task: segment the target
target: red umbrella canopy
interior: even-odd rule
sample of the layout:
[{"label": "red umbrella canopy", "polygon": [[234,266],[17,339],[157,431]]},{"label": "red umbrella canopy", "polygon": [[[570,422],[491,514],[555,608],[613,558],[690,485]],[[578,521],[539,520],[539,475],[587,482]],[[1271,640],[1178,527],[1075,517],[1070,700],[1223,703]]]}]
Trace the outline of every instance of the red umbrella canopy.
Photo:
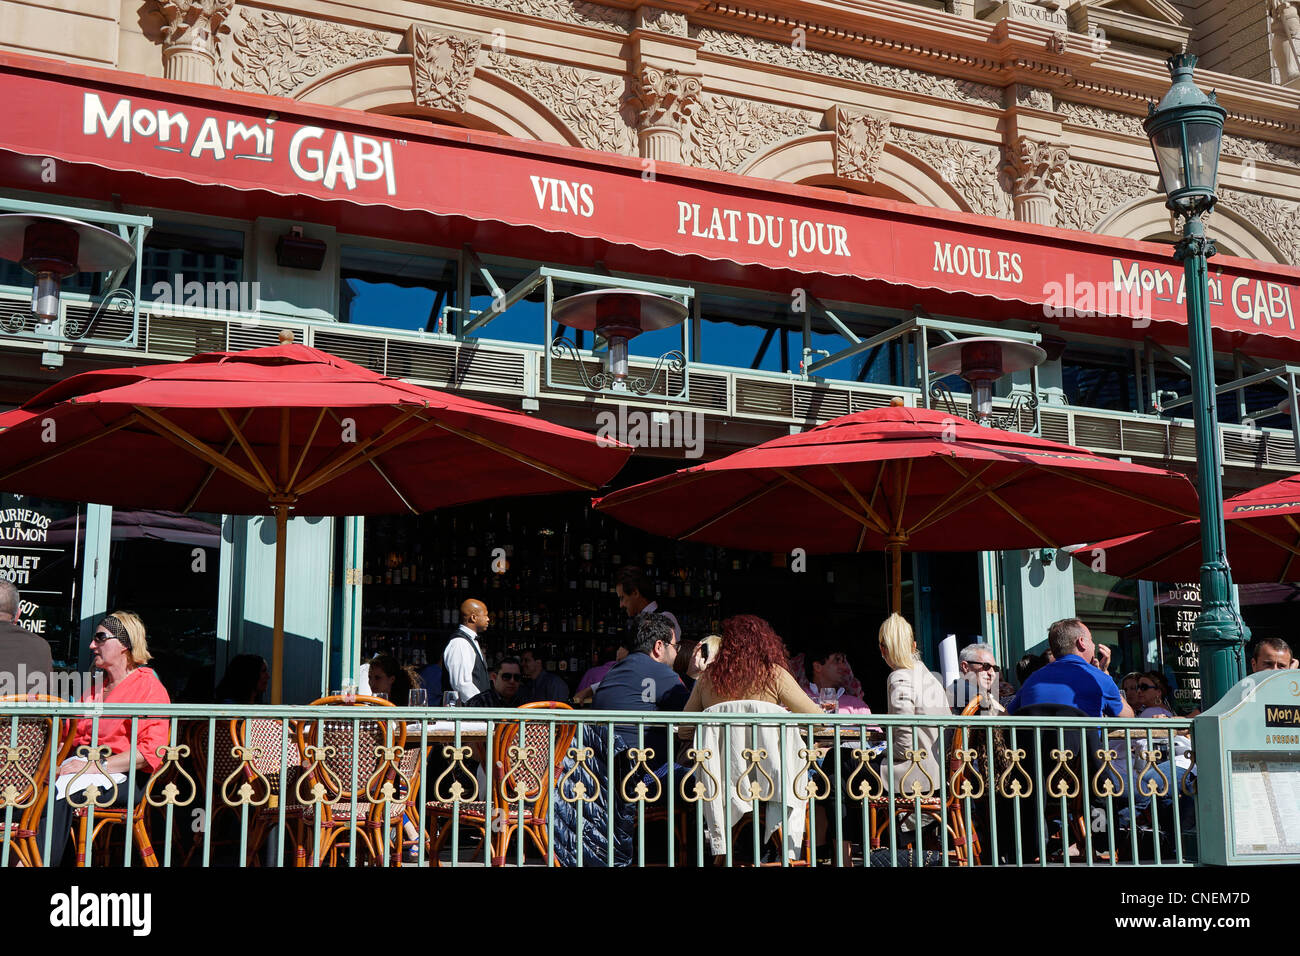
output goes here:
[{"label": "red umbrella canopy", "polygon": [[243,514],[267,513],[269,497],[288,497],[296,514],[319,515],[420,511],[499,496],[597,488],[620,469],[631,450],[518,412],[401,382],[303,345],[285,345],[241,352],[201,354],[181,363],[83,373],[52,386],[16,410],[0,416],[0,487],[7,491],[133,507]]},{"label": "red umbrella canopy", "polygon": [[1196,513],[1197,499],[1191,483],[1180,474],[1101,457],[1076,447],[983,426],[936,411],[895,406],[855,414],[602,497],[595,506],[632,525],[677,538],[747,549],[836,553],[888,549],[924,551],[993,550],[1064,545],[1094,536],[1101,527],[1126,532],[1180,520]]},{"label": "red umbrella canopy", "polygon": [[[1233,580],[1239,583],[1279,583],[1300,580],[1300,476],[1292,476],[1225,500],[1224,509],[1226,544]],[[1077,549],[1074,555],[1085,563],[1120,577],[1172,582],[1198,580],[1201,561],[1200,520],[1193,520],[1143,533],[1103,541]]]}]

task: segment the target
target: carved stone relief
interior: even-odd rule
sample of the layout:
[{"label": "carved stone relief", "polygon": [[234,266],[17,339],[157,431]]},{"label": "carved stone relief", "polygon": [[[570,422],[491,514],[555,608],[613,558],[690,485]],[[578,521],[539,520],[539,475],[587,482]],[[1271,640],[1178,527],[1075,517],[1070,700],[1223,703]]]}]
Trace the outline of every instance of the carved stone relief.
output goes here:
[{"label": "carved stone relief", "polygon": [[1273,143],[1256,139],[1225,134],[1222,143],[1222,151],[1224,155],[1260,160],[1280,165],[1300,167],[1300,148],[1284,144]]},{"label": "carved stone relief", "polygon": [[630,90],[624,105],[635,110],[640,152],[643,157],[659,160],[681,162],[684,125],[696,106],[702,87],[699,77],[683,74],[675,69],[662,70],[645,64],[632,77]]},{"label": "carved stone relief", "polygon": [[1066,101],[1058,101],[1057,110],[1065,116],[1065,122],[1096,129],[1119,133],[1144,139],[1147,138],[1140,118],[1131,114],[1106,109],[1092,105]]},{"label": "carved stone relief", "polygon": [[1093,164],[1074,161],[1067,164],[1057,178],[1057,223],[1062,227],[1083,230],[1091,230],[1114,209],[1135,199],[1156,195],[1157,177]]},{"label": "carved stone relief", "polygon": [[488,55],[487,68],[522,88],[539,100],[571,129],[583,147],[628,155],[637,155],[637,134],[620,112],[626,86],[626,79],[566,66],[561,66],[492,51]]},{"label": "carved stone relief", "polygon": [[695,33],[703,43],[701,50],[739,58],[752,62],[764,63],[847,79],[867,84],[926,95],[939,99],[999,108],[1003,106],[1003,96],[1000,88],[906,68],[882,64],[855,57],[809,49],[797,50],[789,45],[711,28],[702,28]]},{"label": "carved stone relief", "polygon": [[1053,98],[1050,90],[1043,88],[1030,86],[1022,84],[1014,84],[1012,89],[1016,106],[1048,111],[1053,110]]},{"label": "carved stone relief", "polygon": [[468,0],[476,5],[520,13],[538,18],[624,33],[631,32],[632,16],[630,11],[603,6],[599,4],[580,0]]},{"label": "carved stone relief", "polygon": [[835,132],[835,174],[837,178],[866,182],[874,181],[885,145],[889,138],[890,122],[886,116],[835,106],[827,113],[827,126]]},{"label": "carved stone relief", "polygon": [[234,36],[233,58],[235,66],[232,81],[236,88],[287,96],[308,81],[346,63],[384,55],[398,40],[383,33],[343,27],[331,22],[313,20],[293,15],[250,9],[242,9],[243,26]]},{"label": "carved stone relief", "polygon": [[218,39],[234,6],[234,0],[156,0],[157,7],[165,19],[162,30],[164,42],[162,52],[164,75],[167,79],[213,84],[218,81],[217,62]]},{"label": "carved stone relief", "polygon": [[411,45],[414,59],[414,100],[420,106],[460,112],[464,110],[481,43],[480,38],[436,33],[422,26],[414,26]]},{"label": "carved stone relief", "polygon": [[1012,217],[1012,200],[1000,183],[1001,153],[996,147],[978,145],[927,133],[894,127],[890,130],[893,143],[926,163],[965,200],[972,211],[980,214],[1005,218]]},{"label": "carved stone relief", "polygon": [[1300,205],[1256,194],[1221,188],[1219,192],[1219,206],[1243,216],[1254,225],[1282,251],[1288,263],[1300,262]]},{"label": "carved stone relief", "polygon": [[673,36],[684,37],[688,36],[688,20],[686,14],[651,6],[642,6],[637,8],[635,20],[637,28],[651,30]]},{"label": "carved stone relief", "polygon": [[1045,225],[1055,225],[1056,183],[1069,158],[1068,149],[1060,144],[1033,140],[1021,135],[1007,149],[1006,161],[1003,168],[1011,184],[1015,212],[1017,220]]},{"label": "carved stone relief", "polygon": [[683,151],[683,161],[697,166],[727,171],[736,171],[761,150],[777,142],[811,132],[818,128],[820,119],[815,113],[705,92],[700,99],[700,107],[695,112]]}]

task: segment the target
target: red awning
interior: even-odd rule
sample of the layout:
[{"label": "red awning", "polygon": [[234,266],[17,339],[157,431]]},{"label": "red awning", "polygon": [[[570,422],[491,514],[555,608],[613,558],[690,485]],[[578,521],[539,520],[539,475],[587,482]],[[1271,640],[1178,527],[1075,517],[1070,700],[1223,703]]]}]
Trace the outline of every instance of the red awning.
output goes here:
[{"label": "red awning", "polygon": [[[0,54],[0,185],[56,195],[118,196],[126,203],[248,217],[267,215],[328,223],[348,232],[451,246],[468,241],[485,251],[556,263],[589,264],[600,259],[609,269],[790,293],[792,289],[878,308],[923,307],[936,314],[986,319],[1043,321],[1075,332],[1185,344],[1182,272],[1169,247],[953,212],[663,163],[648,177],[640,159],[432,126],[428,123],[84,67],[16,54]],[[1212,259],[1212,312],[1218,348],[1293,359],[1300,297],[1300,269],[1222,256]],[[45,158],[57,160],[53,182]]]}]

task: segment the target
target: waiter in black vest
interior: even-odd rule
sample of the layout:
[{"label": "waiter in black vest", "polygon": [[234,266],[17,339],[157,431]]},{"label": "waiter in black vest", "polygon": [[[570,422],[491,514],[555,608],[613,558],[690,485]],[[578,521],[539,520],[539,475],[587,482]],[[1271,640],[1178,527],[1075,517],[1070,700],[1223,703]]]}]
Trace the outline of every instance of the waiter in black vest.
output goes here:
[{"label": "waiter in black vest", "polygon": [[488,628],[490,620],[487,608],[480,600],[467,599],[460,606],[460,626],[450,637],[443,654],[442,692],[455,691],[459,694],[461,705],[491,688],[489,673],[477,636]]}]

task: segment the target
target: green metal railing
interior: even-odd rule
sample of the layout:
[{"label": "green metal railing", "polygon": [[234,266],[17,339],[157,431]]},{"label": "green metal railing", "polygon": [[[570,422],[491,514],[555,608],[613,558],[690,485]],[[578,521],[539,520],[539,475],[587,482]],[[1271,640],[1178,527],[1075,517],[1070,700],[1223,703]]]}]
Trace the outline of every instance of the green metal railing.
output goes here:
[{"label": "green metal railing", "polygon": [[[59,754],[68,755],[76,721],[89,721],[72,755],[91,760],[83,775],[98,770],[109,753],[98,744],[103,720],[128,717],[131,744],[166,729],[167,744],[157,747],[157,770],[68,795],[91,834],[111,811],[122,845],[106,858],[127,867],[148,858],[124,809],[139,805],[155,866],[398,865],[405,846],[419,865],[770,865],[1186,866],[1195,862],[1195,777],[1187,769],[1192,721],[1080,718],[615,712],[534,709],[396,708],[381,706],[168,706],[57,704],[0,701],[0,866],[37,861],[18,824],[39,832],[34,851],[48,861],[57,835],[35,818],[51,818]],[[935,736],[934,754],[895,738],[903,730]],[[780,848],[747,821],[779,822]],[[46,731],[53,725],[52,760],[37,774]],[[253,737],[235,738],[231,721],[246,721]],[[106,859],[86,849],[86,866]]]}]

